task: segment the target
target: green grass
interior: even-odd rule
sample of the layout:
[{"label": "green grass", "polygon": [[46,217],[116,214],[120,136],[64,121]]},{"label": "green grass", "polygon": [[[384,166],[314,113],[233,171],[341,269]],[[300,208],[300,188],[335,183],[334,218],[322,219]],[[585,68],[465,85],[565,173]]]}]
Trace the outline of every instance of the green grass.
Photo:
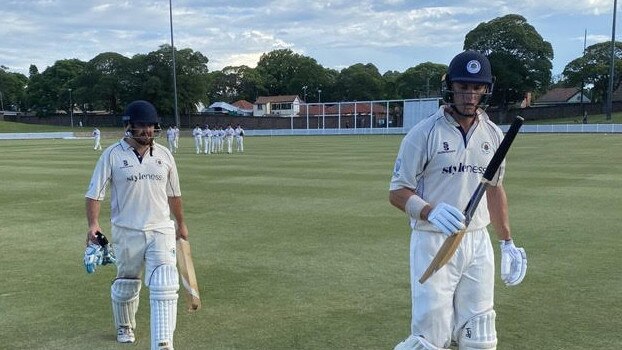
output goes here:
[{"label": "green grass", "polygon": [[[246,137],[246,154],[207,156],[194,154],[190,138],[182,138],[181,152],[176,156],[204,309],[194,315],[179,309],[175,342],[178,349],[389,349],[408,335],[410,319],[408,256],[409,229],[405,215],[388,204],[388,183],[401,136],[327,136],[323,137]],[[622,192],[622,135],[540,135],[520,134],[509,154],[506,182],[515,241],[527,249],[530,271],[521,286],[508,289],[497,280],[496,301],[499,349],[613,349],[622,347],[618,333],[622,326],[619,304],[622,281],[619,277],[619,220]],[[81,263],[86,227],[83,196],[99,152],[93,152],[91,140],[57,140],[1,141],[0,172],[0,235],[2,242],[0,285],[0,349],[149,349],[149,306],[147,288],[142,288],[136,345],[116,345],[109,298],[110,283],[115,274],[113,267],[101,267],[92,275],[87,275]],[[107,201],[101,222],[109,233]]]}]

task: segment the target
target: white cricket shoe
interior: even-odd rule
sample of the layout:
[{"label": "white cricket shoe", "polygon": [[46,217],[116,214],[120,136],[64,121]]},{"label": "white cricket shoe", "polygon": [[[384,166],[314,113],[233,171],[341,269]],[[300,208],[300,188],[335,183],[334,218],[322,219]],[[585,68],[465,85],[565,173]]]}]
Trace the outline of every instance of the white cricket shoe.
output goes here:
[{"label": "white cricket shoe", "polygon": [[135,339],[134,330],[130,327],[124,326],[122,326],[117,328],[117,342],[122,343],[134,343]]}]

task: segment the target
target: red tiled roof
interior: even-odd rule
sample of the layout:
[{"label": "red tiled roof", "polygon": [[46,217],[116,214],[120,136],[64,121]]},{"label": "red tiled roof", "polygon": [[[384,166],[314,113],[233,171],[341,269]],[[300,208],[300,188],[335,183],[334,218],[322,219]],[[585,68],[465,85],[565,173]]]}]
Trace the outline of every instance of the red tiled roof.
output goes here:
[{"label": "red tiled roof", "polygon": [[562,102],[566,102],[578,93],[580,89],[572,87],[570,88],[554,88],[550,90],[538,99],[535,103],[549,103]]},{"label": "red tiled roof", "polygon": [[245,100],[238,100],[231,104],[234,106],[244,110],[252,110],[253,108],[253,104]]},{"label": "red tiled roof", "polygon": [[255,104],[277,103],[284,102],[293,102],[299,96],[295,95],[281,95],[279,96],[259,96],[255,102]]}]

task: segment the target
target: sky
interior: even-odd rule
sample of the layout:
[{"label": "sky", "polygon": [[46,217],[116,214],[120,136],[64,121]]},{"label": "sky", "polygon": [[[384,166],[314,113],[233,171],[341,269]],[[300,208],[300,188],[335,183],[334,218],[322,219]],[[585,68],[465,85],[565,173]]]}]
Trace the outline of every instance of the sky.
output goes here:
[{"label": "sky", "polygon": [[[560,74],[568,63],[582,55],[585,38],[588,45],[612,40],[613,0],[525,0],[521,1],[479,0],[448,1],[442,0],[172,0],[173,38],[177,49],[188,48],[200,52],[209,59],[208,67],[211,72],[229,66],[247,65],[254,68],[262,54],[278,49],[288,49],[314,59],[324,67],[339,70],[357,63],[374,64],[382,74],[388,71],[402,72],[423,62],[447,64],[455,54],[462,52],[465,35],[479,24],[509,14],[522,15],[554,49],[553,76]],[[58,60],[76,58],[87,62],[102,52],[114,52],[130,57],[155,51],[162,45],[172,43],[168,0],[2,0],[0,8],[0,64],[9,71],[27,75],[31,64],[36,65],[41,72]],[[621,23],[620,11],[618,6],[616,22]],[[616,40],[622,40],[616,27]]]}]

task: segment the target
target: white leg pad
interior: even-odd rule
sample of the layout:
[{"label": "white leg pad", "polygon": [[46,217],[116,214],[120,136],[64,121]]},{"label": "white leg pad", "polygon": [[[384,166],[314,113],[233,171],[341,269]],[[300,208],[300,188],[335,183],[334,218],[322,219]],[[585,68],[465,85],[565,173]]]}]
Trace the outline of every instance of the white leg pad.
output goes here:
[{"label": "white leg pad", "polygon": [[405,340],[397,345],[393,350],[447,350],[449,349],[442,348],[435,346],[429,342],[425,339],[419,336],[415,336],[411,335]]},{"label": "white leg pad", "polygon": [[151,350],[173,350],[173,337],[176,326],[176,319],[179,282],[178,272],[176,266],[172,265],[160,265],[154,271],[149,281],[151,313]]},{"label": "white leg pad", "polygon": [[141,287],[141,283],[140,279],[116,279],[111,286],[111,294],[113,314],[115,325],[117,328],[123,326],[135,329],[136,327],[135,315],[137,311],[139,303],[139,294]]},{"label": "white leg pad", "polygon": [[484,314],[478,315],[468,320],[464,327],[460,330],[459,350],[479,350],[483,349],[492,350],[496,350],[497,340],[495,325],[496,312],[492,310]]}]

